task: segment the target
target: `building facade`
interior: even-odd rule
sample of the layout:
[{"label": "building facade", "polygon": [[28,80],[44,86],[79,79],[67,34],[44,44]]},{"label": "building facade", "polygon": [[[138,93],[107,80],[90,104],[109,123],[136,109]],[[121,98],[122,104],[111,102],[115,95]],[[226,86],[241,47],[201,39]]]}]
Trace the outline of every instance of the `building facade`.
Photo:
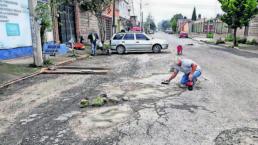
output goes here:
[{"label": "building facade", "polygon": [[10,1],[0,1],[0,60],[7,59],[11,59],[19,57],[29,56],[32,55],[32,44],[31,29],[30,20],[29,9],[29,5],[28,0],[14,0]]},{"label": "building facade", "polygon": [[247,28],[249,28],[248,33],[248,38],[249,40],[253,40],[254,38],[258,43],[258,14],[250,23],[249,27]]},{"label": "building facade", "polygon": [[[200,19],[196,21],[192,21],[188,22],[189,28],[188,33],[207,33],[209,32],[217,34],[221,34],[226,36],[228,34],[233,34],[233,32],[226,23],[225,23],[218,19]],[[254,39],[257,41],[258,41],[258,15],[253,19],[251,20],[248,27],[243,27],[238,29],[237,32],[237,36],[241,38],[244,37],[245,37],[250,41]],[[185,28],[182,26],[187,25],[184,23],[179,23],[178,25],[180,29]],[[185,25],[182,25],[183,24]]]},{"label": "building facade", "polygon": [[[81,37],[86,41],[83,42],[87,42],[87,38],[90,33],[94,32],[99,33],[99,26],[98,21],[95,15],[94,15],[90,12],[81,10],[76,0],[73,5],[64,5],[62,9],[60,10],[64,13],[60,15],[55,19],[57,19],[55,23],[56,23],[54,29],[54,34],[55,42],[58,42],[65,43],[70,41],[68,40],[79,41]],[[118,32],[123,29],[127,29],[128,22],[130,21],[130,13],[129,2],[126,0],[117,0],[116,3],[115,14],[115,18],[116,32]],[[107,40],[111,39],[112,35],[112,26],[113,10],[113,6],[112,4],[103,12],[102,17],[102,19],[104,24],[105,36],[105,40]]]},{"label": "building facade", "polygon": [[120,0],[116,1],[118,2],[118,9],[119,13],[117,17],[118,20],[117,25],[117,32],[118,32],[122,30],[129,30],[130,16],[130,5],[128,0]]}]

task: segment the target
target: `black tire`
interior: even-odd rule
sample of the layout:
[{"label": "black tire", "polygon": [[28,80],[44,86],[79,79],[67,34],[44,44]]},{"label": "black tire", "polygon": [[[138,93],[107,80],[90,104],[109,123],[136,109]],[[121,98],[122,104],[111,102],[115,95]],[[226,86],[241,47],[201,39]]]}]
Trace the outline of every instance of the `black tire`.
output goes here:
[{"label": "black tire", "polygon": [[124,54],[125,52],[125,47],[121,45],[117,46],[116,50],[118,54]]},{"label": "black tire", "polygon": [[152,49],[154,53],[160,53],[162,48],[161,45],[157,44],[155,45],[154,45]]}]

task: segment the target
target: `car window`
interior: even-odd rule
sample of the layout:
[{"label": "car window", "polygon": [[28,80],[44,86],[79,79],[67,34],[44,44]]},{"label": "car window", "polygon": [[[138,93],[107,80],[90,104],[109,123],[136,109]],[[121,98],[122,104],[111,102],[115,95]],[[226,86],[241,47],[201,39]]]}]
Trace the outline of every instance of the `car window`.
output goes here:
[{"label": "car window", "polygon": [[141,34],[136,34],[136,39],[139,40],[150,40],[145,36],[147,35]]},{"label": "car window", "polygon": [[116,34],[113,39],[114,40],[121,40],[125,34]]},{"label": "car window", "polygon": [[124,36],[124,40],[134,40],[134,34],[127,34]]}]

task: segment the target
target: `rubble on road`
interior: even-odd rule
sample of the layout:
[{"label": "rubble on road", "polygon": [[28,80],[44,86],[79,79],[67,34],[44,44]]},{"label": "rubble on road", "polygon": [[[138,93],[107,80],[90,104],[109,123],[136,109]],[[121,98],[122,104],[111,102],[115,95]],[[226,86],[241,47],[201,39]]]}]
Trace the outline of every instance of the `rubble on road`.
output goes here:
[{"label": "rubble on road", "polygon": [[91,107],[89,106],[96,107],[100,107],[106,104],[112,105],[117,104],[122,101],[129,101],[125,99],[124,98],[120,99],[116,97],[110,97],[106,94],[101,94],[101,95],[94,97],[96,98],[91,99],[85,98],[80,101],[80,107],[82,108]]}]

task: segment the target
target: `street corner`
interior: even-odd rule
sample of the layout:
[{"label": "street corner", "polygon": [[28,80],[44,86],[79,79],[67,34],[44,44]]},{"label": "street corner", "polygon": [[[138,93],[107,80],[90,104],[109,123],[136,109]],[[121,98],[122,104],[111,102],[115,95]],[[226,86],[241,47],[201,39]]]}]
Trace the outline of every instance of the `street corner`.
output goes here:
[{"label": "street corner", "polygon": [[118,127],[129,121],[131,116],[133,112],[129,105],[123,104],[119,104],[121,105],[114,106],[110,106],[92,109],[81,114],[72,119],[69,123],[69,125],[76,136],[77,136],[83,140],[88,140],[96,138],[104,138],[111,135],[113,130],[117,127]]}]

